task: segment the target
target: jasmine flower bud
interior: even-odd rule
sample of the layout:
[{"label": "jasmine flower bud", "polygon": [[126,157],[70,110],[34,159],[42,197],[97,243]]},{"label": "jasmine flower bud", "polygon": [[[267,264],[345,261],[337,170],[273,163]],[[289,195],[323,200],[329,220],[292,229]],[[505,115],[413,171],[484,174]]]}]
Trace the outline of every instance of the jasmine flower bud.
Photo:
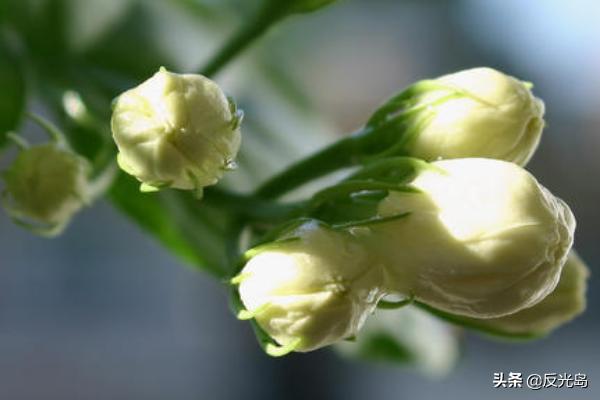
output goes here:
[{"label": "jasmine flower bud", "polygon": [[50,143],[24,149],[20,152],[15,160],[3,174],[5,185],[5,190],[3,194],[3,205],[12,218],[18,223],[37,233],[48,236],[52,236],[61,232],[68,223],[74,214],[90,201],[90,194],[88,184],[88,178],[91,168],[88,162],[77,154],[54,143]]},{"label": "jasmine flower bud", "polygon": [[575,220],[568,206],[538,183],[532,175],[515,164],[491,159],[458,159],[433,162],[431,168],[421,171],[411,184],[419,193],[392,192],[379,204],[378,213],[383,217],[409,211],[405,218],[374,225],[370,228],[373,233],[370,246],[386,265],[389,274],[388,285],[391,290],[413,294],[417,300],[447,312],[479,318],[492,318],[514,313],[537,303],[554,290],[573,240]]},{"label": "jasmine flower bud", "polygon": [[529,334],[542,335],[546,334],[574,318],[585,310],[586,304],[585,294],[589,275],[589,270],[575,252],[571,251],[563,268],[559,283],[555,289],[540,302],[533,306],[503,317],[474,321],[479,325],[499,332],[513,334]]},{"label": "jasmine flower bud", "polygon": [[490,68],[473,68],[430,80],[424,80],[416,83],[388,101],[372,117],[366,125],[374,131],[362,139],[370,142],[383,144],[377,147],[382,155],[393,154],[407,155],[430,161],[441,159],[480,157],[500,159],[523,165],[527,163],[538,146],[544,125],[544,103],[532,94],[532,85]]},{"label": "jasmine flower bud", "polygon": [[201,75],[171,73],[162,68],[156,74],[140,85],[120,95],[115,102],[111,123],[113,136],[119,150],[118,159],[119,167],[142,182],[141,190],[150,191],[165,187],[197,190],[200,194],[203,187],[215,184],[227,169],[231,169],[235,157],[239,149],[241,137],[239,126],[241,115],[229,101],[216,83]]},{"label": "jasmine flower bud", "polygon": [[381,268],[371,267],[368,254],[359,242],[351,235],[309,222],[279,240],[256,252],[247,263],[238,277],[240,298],[247,310],[245,314],[254,318],[262,328],[279,344],[291,350],[303,352],[313,350],[350,337],[356,334],[383,294],[380,289],[382,274]]},{"label": "jasmine flower bud", "polygon": [[439,87],[423,94],[417,104],[431,104],[432,113],[422,129],[408,146],[411,155],[428,160],[473,157],[481,157],[501,159],[523,165],[528,162],[538,145],[544,125],[544,103],[532,94],[529,84],[490,68],[475,68],[443,76],[435,80]]}]

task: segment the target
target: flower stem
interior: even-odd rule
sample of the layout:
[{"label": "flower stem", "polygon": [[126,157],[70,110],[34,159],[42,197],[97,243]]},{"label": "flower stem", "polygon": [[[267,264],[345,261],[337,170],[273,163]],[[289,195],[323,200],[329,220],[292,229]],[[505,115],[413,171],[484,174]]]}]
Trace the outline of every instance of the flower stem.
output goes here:
[{"label": "flower stem", "polygon": [[283,204],[278,203],[251,195],[242,194],[217,188],[206,188],[203,200],[209,203],[232,211],[248,220],[273,221],[283,220],[291,218],[302,211],[305,206],[304,202]]},{"label": "flower stem", "polygon": [[341,168],[354,164],[354,160],[355,146],[356,142],[354,137],[350,136],[340,140],[321,150],[294,164],[287,169],[271,178],[257,189],[256,196],[265,199],[276,198],[312,180],[316,179]]},{"label": "flower stem", "polygon": [[350,135],[345,137],[317,152],[297,162],[264,183],[256,190],[255,195],[263,199],[276,198],[304,184],[338,170],[382,157],[407,156],[406,143],[411,137],[411,126],[410,121],[412,110],[404,110],[375,126],[366,126]]},{"label": "flower stem", "polygon": [[207,63],[200,71],[201,74],[207,76],[213,76],[251,44],[265,33],[274,24],[285,17],[288,12],[288,6],[286,1],[276,0],[266,0],[261,7],[257,14],[249,21],[243,25]]}]

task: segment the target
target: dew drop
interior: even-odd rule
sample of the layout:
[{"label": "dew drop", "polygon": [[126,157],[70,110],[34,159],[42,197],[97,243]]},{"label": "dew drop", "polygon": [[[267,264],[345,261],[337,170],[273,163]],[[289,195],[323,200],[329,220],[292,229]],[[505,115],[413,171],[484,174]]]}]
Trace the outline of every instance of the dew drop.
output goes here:
[{"label": "dew drop", "polygon": [[224,169],[228,171],[234,170],[237,169],[238,165],[234,160],[227,160],[225,163]]}]

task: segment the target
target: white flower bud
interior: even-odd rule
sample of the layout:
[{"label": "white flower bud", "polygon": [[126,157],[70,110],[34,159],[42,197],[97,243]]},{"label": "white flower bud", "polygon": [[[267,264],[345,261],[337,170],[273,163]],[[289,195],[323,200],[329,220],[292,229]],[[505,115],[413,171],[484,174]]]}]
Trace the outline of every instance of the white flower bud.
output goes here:
[{"label": "white flower bud", "polygon": [[512,314],[502,317],[475,321],[478,325],[489,328],[495,331],[513,334],[529,334],[542,335],[546,334],[574,318],[585,310],[586,304],[585,294],[589,275],[589,270],[575,252],[571,251],[562,271],[559,282],[556,288],[540,302],[533,306]]},{"label": "white flower bud", "polygon": [[433,81],[433,87],[419,94],[415,107],[426,106],[418,115],[415,124],[423,124],[408,141],[407,150],[411,156],[429,160],[475,157],[496,158],[524,165],[528,162],[538,145],[544,125],[544,103],[532,94],[529,84],[490,68],[475,68],[443,76]]},{"label": "white flower bud", "polygon": [[247,311],[270,336],[282,346],[292,346],[293,350],[303,352],[313,350],[347,338],[356,334],[383,294],[380,290],[382,279],[381,269],[370,266],[368,255],[363,247],[349,234],[332,230],[309,222],[290,234],[297,239],[286,239],[279,243],[275,242],[250,259],[239,276],[239,295]]},{"label": "white flower bud", "polygon": [[142,182],[142,190],[152,190],[164,187],[200,190],[206,186],[215,184],[232,164],[239,149],[241,137],[239,127],[240,118],[216,83],[201,75],[171,73],[163,68],[144,83],[119,96],[115,103],[111,122],[113,135],[119,150],[118,161],[121,168]]},{"label": "white flower bud", "polygon": [[37,146],[22,150],[7,171],[4,172],[5,190],[3,199],[5,208],[16,221],[39,233],[51,236],[59,233],[66,225],[74,214],[90,201],[88,186],[88,177],[91,170],[89,162],[71,151],[63,149],[55,144],[51,143]]},{"label": "white flower bud", "polygon": [[432,168],[422,171],[411,184],[421,193],[392,192],[380,203],[378,211],[382,217],[410,212],[406,218],[371,226],[373,234],[371,246],[387,266],[389,287],[394,290],[415,295],[417,299],[436,308],[452,313],[480,318],[490,318],[509,314],[534,305],[555,288],[568,252],[572,244],[575,225],[574,217],[567,205],[539,184],[531,174],[513,163],[489,159],[457,159],[432,163]]}]

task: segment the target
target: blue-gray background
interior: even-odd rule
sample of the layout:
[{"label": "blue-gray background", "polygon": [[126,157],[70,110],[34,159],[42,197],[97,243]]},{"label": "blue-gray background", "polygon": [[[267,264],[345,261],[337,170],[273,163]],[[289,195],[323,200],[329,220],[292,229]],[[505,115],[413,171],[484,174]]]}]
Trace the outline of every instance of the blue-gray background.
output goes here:
[{"label": "blue-gray background", "polygon": [[[406,369],[346,361],[327,350],[270,360],[260,350],[247,324],[236,321],[229,311],[223,287],[208,276],[184,266],[103,201],[80,214],[62,237],[50,241],[35,237],[11,224],[3,213],[0,217],[0,399],[296,399],[344,399],[461,398],[466,399],[545,398],[597,399],[600,394],[599,318],[600,296],[598,231],[600,227],[600,158],[600,6],[595,0],[385,1],[347,0],[316,14],[285,21],[249,52],[274,52],[276,61],[283,63],[334,132],[348,132],[360,125],[379,102],[412,81],[474,66],[490,65],[535,83],[535,92],[546,101],[548,125],[538,152],[529,167],[544,184],[570,204],[578,220],[576,247],[591,268],[588,312],[542,341],[525,344],[494,342],[471,334],[465,337],[462,361],[447,377],[433,380]],[[492,374],[498,371],[587,373],[590,383],[589,389],[492,389]],[[179,48],[173,42],[174,52],[194,53],[194,48]],[[209,42],[213,48],[223,37],[222,33]],[[112,12],[123,5],[111,0]]]}]

